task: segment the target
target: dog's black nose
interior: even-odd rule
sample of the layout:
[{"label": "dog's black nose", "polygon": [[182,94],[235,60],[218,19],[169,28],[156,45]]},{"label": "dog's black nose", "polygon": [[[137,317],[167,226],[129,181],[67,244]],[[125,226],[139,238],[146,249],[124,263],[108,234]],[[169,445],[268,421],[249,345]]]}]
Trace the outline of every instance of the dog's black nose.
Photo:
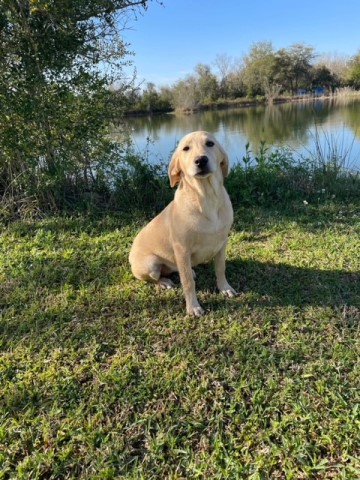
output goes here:
[{"label": "dog's black nose", "polygon": [[198,167],[203,168],[207,165],[208,161],[208,157],[204,155],[205,156],[200,156],[195,159],[195,163]]}]

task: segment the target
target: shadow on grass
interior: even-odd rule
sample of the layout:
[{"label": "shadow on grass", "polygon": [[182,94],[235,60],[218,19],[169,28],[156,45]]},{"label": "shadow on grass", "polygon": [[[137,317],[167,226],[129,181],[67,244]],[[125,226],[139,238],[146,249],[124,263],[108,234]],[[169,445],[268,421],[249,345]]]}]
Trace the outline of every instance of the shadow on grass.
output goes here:
[{"label": "shadow on grass", "polygon": [[95,230],[98,234],[103,233],[111,233],[116,229],[131,226],[141,225],[150,220],[149,216],[141,212],[133,212],[122,214],[111,213],[108,215],[102,214],[98,216],[90,215],[88,216],[84,215],[68,217],[64,216],[49,217],[42,220],[16,221],[8,225],[7,229],[17,235],[24,236],[29,236],[34,235],[41,229],[53,234],[72,233],[76,234],[81,233],[93,233]]},{"label": "shadow on grass", "polygon": [[[356,203],[351,204],[342,202],[332,201],[315,204],[304,204],[302,200],[281,204],[275,204],[247,206],[234,206],[234,222],[231,230],[238,231],[252,230],[258,226],[266,226],[271,228],[280,222],[295,222],[310,231],[325,229],[334,224],[344,224],[351,226],[358,225],[360,216],[360,206]],[[18,235],[24,236],[35,234],[40,228],[54,234],[65,233],[77,233],[81,232],[90,233],[94,232],[101,233],[108,233],[117,228],[141,228],[155,216],[157,212],[149,213],[131,208],[128,212],[114,212],[85,215],[48,217],[40,221],[34,220],[13,222],[6,228]]]},{"label": "shadow on grass", "polygon": [[[196,286],[197,293],[204,308],[215,312],[220,311],[226,315],[226,308],[232,314],[236,314],[236,310],[246,305],[251,308],[271,308],[294,307],[300,309],[306,307],[328,307],[333,309],[350,308],[360,309],[360,272],[349,272],[342,270],[322,270],[288,265],[279,263],[261,262],[254,260],[227,260],[227,277],[229,282],[238,293],[238,296],[230,300],[223,297],[217,290],[215,286],[215,275],[211,265],[201,265],[196,268],[197,275]],[[182,292],[180,288],[178,295],[182,298]],[[207,299],[211,293],[211,299]]]},{"label": "shadow on grass", "polygon": [[253,260],[229,260],[227,264],[228,277],[230,282],[239,292],[254,292],[262,304],[273,306],[285,306],[289,305],[300,307],[307,305],[337,307],[345,304],[360,307],[360,272],[348,272],[341,270],[323,270],[292,266],[280,263],[260,262]]},{"label": "shadow on grass", "polygon": [[347,204],[339,202],[332,202],[310,205],[299,201],[283,205],[240,207],[234,209],[234,222],[231,229],[238,232],[247,231],[252,231],[260,227],[273,229],[277,225],[281,224],[285,225],[290,222],[299,225],[303,230],[311,232],[316,232],[328,229],[330,226],[343,225],[350,227],[358,226],[360,217],[360,208],[358,204]]},{"label": "shadow on grass", "polygon": [[[0,331],[4,341],[18,341],[34,334],[46,337],[63,336],[81,341],[99,333],[109,321],[115,325],[125,319],[138,318],[144,316],[156,319],[168,316],[185,316],[185,307],[182,290],[178,288],[169,295],[165,292],[157,291],[155,286],[131,280],[123,286],[116,276],[104,276],[102,283],[90,284],[88,294],[71,292],[72,302],[60,298],[59,306],[53,303],[59,300],[56,295],[48,306],[46,298],[41,298],[42,291],[40,287],[34,294],[34,298],[25,302],[2,305],[5,316],[0,325]],[[249,308],[273,308],[291,306],[301,309],[308,306],[340,309],[345,306],[359,313],[360,303],[360,272],[349,272],[338,270],[323,270],[290,266],[285,264],[264,263],[253,260],[229,260],[227,264],[228,280],[240,295],[234,299],[228,300],[215,290],[215,277],[211,266],[205,265],[197,267],[197,291],[200,301],[206,309],[211,311],[216,315],[235,315],[245,305]],[[12,310],[16,315],[7,321],[6,309]],[[115,294],[107,294],[109,288],[116,288]],[[23,278],[22,283],[31,282],[30,275],[28,279]]]}]

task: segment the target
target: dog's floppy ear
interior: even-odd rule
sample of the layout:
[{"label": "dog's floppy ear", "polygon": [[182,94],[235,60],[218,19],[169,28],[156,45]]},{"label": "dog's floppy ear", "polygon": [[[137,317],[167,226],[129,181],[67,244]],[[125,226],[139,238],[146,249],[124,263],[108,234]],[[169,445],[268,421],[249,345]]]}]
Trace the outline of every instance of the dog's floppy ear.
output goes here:
[{"label": "dog's floppy ear", "polygon": [[228,156],[224,149],[223,150],[222,146],[218,145],[220,151],[221,157],[220,165],[224,179],[228,174],[229,170],[229,161]]},{"label": "dog's floppy ear", "polygon": [[179,157],[179,153],[176,149],[171,159],[168,169],[168,174],[170,181],[170,185],[171,187],[175,187],[180,181],[181,175],[181,171]]}]

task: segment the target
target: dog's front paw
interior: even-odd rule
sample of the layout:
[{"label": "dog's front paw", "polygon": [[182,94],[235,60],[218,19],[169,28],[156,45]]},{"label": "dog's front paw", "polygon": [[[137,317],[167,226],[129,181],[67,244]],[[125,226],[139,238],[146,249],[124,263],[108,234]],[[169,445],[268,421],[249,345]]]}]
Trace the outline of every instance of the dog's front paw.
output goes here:
[{"label": "dog's front paw", "polygon": [[223,294],[228,297],[234,297],[238,295],[238,294],[235,290],[231,288],[232,289],[223,290],[222,293]]},{"label": "dog's front paw", "polygon": [[187,314],[193,317],[199,317],[203,315],[204,315],[205,312],[203,308],[199,305],[197,306],[193,306],[187,307]]},{"label": "dog's front paw", "polygon": [[220,291],[224,296],[229,297],[234,297],[238,295],[238,294],[231,286],[227,284],[227,285],[222,288],[219,288]]}]

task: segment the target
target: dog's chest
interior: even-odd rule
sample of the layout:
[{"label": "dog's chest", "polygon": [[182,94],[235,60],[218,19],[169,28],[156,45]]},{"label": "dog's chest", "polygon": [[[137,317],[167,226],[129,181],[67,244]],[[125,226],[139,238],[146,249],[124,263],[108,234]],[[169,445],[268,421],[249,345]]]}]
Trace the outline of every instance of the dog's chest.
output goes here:
[{"label": "dog's chest", "polygon": [[224,219],[220,217],[214,218],[207,222],[202,223],[201,228],[200,226],[194,238],[194,242],[192,248],[192,253],[191,257],[193,266],[201,263],[205,263],[213,259],[213,257],[217,254],[224,244],[227,238],[231,223],[230,219]]}]

